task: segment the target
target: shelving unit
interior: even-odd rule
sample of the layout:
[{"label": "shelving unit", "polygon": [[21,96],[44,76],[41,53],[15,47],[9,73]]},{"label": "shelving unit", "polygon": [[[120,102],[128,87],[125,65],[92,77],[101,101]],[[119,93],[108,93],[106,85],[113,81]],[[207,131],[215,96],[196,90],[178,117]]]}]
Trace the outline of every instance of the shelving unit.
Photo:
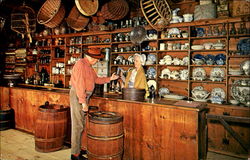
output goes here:
[{"label": "shelving unit", "polygon": [[[47,67],[50,74],[50,79],[54,82],[55,77],[63,81],[64,87],[68,88],[71,70],[74,64],[74,60],[78,58],[83,58],[84,51],[91,47],[109,48],[110,52],[108,56],[109,62],[107,63],[108,75],[111,73],[116,72],[118,67],[127,70],[133,67],[133,64],[126,63],[122,64],[114,64],[114,61],[117,56],[122,56],[127,60],[129,56],[139,53],[147,55],[152,54],[156,54],[156,64],[144,65],[145,73],[149,67],[154,67],[157,73],[156,78],[148,78],[148,80],[155,80],[157,83],[157,93],[159,88],[166,86],[169,86],[171,91],[176,94],[180,94],[188,97],[188,99],[192,99],[192,90],[195,86],[200,85],[204,86],[209,92],[216,86],[224,89],[227,95],[226,102],[230,99],[230,86],[229,81],[234,78],[247,78],[250,76],[244,75],[229,75],[228,71],[231,66],[245,60],[250,57],[247,55],[241,55],[231,54],[238,52],[237,44],[240,39],[249,38],[250,33],[230,35],[230,31],[233,22],[238,29],[242,19],[236,18],[229,19],[225,19],[187,23],[171,24],[162,31],[157,31],[157,39],[145,40],[140,46],[136,46],[129,40],[128,34],[133,28],[126,28],[120,29],[110,32],[91,32],[57,35],[42,37],[38,37],[39,43],[44,45],[37,45],[38,51],[46,50],[50,50],[50,53],[42,55],[39,52],[38,57],[49,56],[51,57],[49,64],[39,64],[39,70],[43,67]],[[192,59],[195,54],[210,55],[224,54],[226,57],[226,64],[222,65],[197,65],[193,64]],[[168,68],[171,70],[177,70],[187,69],[189,72],[189,78],[186,80],[162,79],[159,77],[163,68]],[[159,62],[165,55],[169,55],[172,57],[181,59],[188,56],[189,61],[189,65],[160,65]],[[225,43],[224,49],[208,49],[196,50],[190,49],[192,45],[208,43],[208,42],[215,43],[219,40]],[[222,81],[213,81],[209,80],[210,71],[214,68],[222,68],[225,72],[225,79]],[[199,67],[205,69],[208,79],[201,81],[196,81],[192,79],[192,70]],[[172,28],[177,28],[188,33],[189,36],[184,38],[182,36],[176,37],[166,37],[166,33]],[[189,44],[187,49],[178,48],[171,50],[165,49],[160,51],[160,43],[168,43],[184,45],[185,43]],[[53,74],[52,70],[56,65],[56,63],[63,63],[64,72],[60,74]],[[206,36],[211,29],[210,27],[225,31],[223,35],[213,35]],[[59,48],[65,52],[61,58],[55,58],[55,48]],[[203,28],[205,32],[202,36],[194,34],[195,28]],[[145,27],[147,31],[152,30],[152,27]],[[244,22],[248,29],[249,27],[249,22]],[[63,44],[58,44],[59,40],[64,41]],[[120,40],[117,36],[119,34],[122,35]],[[182,89],[178,89],[179,86],[183,87]]]}]

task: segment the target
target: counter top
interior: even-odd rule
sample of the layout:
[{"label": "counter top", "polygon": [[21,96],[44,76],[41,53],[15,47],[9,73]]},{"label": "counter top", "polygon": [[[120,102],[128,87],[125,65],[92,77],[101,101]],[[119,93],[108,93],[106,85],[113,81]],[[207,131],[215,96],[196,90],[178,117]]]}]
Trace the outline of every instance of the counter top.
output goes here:
[{"label": "counter top", "polygon": [[[134,103],[143,105],[143,104],[155,106],[155,105],[165,107],[163,106],[168,106],[185,107],[191,109],[200,110],[206,107],[206,103],[195,102],[193,101],[178,100],[162,98],[148,99],[143,100],[145,101],[140,101],[126,100],[122,98],[122,94],[106,93],[102,95],[94,95],[93,94],[92,99],[108,99],[114,101],[126,102],[130,103]],[[12,88],[16,88],[29,89],[39,91],[43,91],[56,93],[63,94],[69,94],[69,89],[61,88],[50,88],[42,86],[36,85],[30,85],[22,84]]]}]

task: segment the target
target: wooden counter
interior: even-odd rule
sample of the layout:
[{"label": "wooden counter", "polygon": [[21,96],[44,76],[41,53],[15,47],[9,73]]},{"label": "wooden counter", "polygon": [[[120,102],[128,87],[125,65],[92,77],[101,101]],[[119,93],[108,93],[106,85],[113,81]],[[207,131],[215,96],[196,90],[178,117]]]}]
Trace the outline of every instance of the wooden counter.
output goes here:
[{"label": "wooden counter", "polygon": [[[139,102],[123,100],[118,95],[106,95],[103,97],[93,97],[90,102],[91,105],[99,106],[100,110],[109,111],[113,111],[121,113],[124,117],[124,129],[125,133],[124,156],[127,159],[194,159],[205,156],[204,148],[205,150],[204,141],[205,127],[201,120],[204,119],[205,111],[203,108],[182,107],[173,105],[176,101],[157,99],[153,103],[150,101]],[[11,88],[7,87],[0,87],[0,105],[2,106],[9,103],[15,112],[15,124],[17,128],[34,134],[34,128],[38,107],[46,101],[63,105],[69,107],[69,98],[68,91],[54,91],[30,89],[15,87]],[[224,129],[222,125],[214,121],[208,121],[208,143],[209,149],[218,152],[241,157],[246,157],[247,153],[235,139]],[[250,108],[228,105],[208,104],[209,113],[217,115],[226,115],[246,117],[250,117]],[[250,144],[250,129],[249,125],[233,123],[232,127],[242,138],[246,142],[249,147]],[[70,143],[70,129],[69,127],[66,141]],[[69,122],[68,126],[70,127],[70,115],[69,116]]]}]

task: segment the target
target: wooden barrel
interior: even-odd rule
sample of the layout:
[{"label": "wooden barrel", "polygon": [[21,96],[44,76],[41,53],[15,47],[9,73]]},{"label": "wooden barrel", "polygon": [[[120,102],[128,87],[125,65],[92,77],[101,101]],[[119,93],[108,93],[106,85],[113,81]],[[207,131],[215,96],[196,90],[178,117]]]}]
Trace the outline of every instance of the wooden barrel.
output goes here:
[{"label": "wooden barrel", "polygon": [[[88,116],[86,117],[85,128],[82,133],[81,149],[83,150],[87,150],[87,132],[86,132],[88,128]],[[89,113],[96,112],[100,109],[96,106],[89,106]]]},{"label": "wooden barrel", "polygon": [[145,99],[145,93],[146,93],[145,89],[128,88],[123,88],[122,91],[123,99],[127,100],[142,101]]},{"label": "wooden barrel", "polygon": [[13,109],[8,109],[6,110],[0,110],[0,131],[8,129],[12,127],[13,115]]},{"label": "wooden barrel", "polygon": [[63,108],[63,106],[51,104],[49,105],[44,105],[40,106],[37,115],[35,127],[35,149],[40,152],[49,152],[58,150],[62,148],[63,146],[64,139],[66,135],[67,121],[67,112],[69,108]]},{"label": "wooden barrel", "polygon": [[108,112],[101,111],[97,112],[93,112],[89,114],[89,120],[87,134],[87,151],[88,159],[91,160],[120,160],[122,159],[123,151],[123,140],[124,136],[123,125],[123,117],[121,114],[114,112]]}]

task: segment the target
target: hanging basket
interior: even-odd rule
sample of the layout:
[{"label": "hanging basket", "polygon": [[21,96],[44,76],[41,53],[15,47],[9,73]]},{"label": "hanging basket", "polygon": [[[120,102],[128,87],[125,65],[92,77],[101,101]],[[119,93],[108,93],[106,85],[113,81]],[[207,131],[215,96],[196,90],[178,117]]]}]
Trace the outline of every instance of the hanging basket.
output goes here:
[{"label": "hanging basket", "polygon": [[37,20],[39,24],[41,24],[45,25],[45,26],[50,28],[54,28],[59,25],[62,21],[65,15],[65,10],[64,6],[61,1],[62,0],[47,0],[42,6],[39,11],[37,15]]},{"label": "hanging basket", "polygon": [[114,20],[118,20],[123,18],[127,15],[129,11],[129,7],[127,2],[124,0],[111,0],[111,1],[103,5],[102,9],[101,10],[101,15],[106,19]]},{"label": "hanging basket", "polygon": [[11,29],[16,32],[22,34],[26,34],[28,32],[35,32],[36,26],[36,22],[35,11],[31,8],[27,6],[23,5],[23,6],[18,7],[14,9],[13,10],[11,14]]},{"label": "hanging basket", "polygon": [[75,0],[75,3],[78,9],[82,14],[86,16],[90,16],[94,15],[97,11],[99,6],[99,1],[97,0]]},{"label": "hanging basket", "polygon": [[67,17],[66,21],[69,27],[70,27],[77,31],[81,31],[82,30],[86,27],[89,22],[89,18],[86,17],[82,15],[79,11],[75,5],[71,10],[68,17]]}]

